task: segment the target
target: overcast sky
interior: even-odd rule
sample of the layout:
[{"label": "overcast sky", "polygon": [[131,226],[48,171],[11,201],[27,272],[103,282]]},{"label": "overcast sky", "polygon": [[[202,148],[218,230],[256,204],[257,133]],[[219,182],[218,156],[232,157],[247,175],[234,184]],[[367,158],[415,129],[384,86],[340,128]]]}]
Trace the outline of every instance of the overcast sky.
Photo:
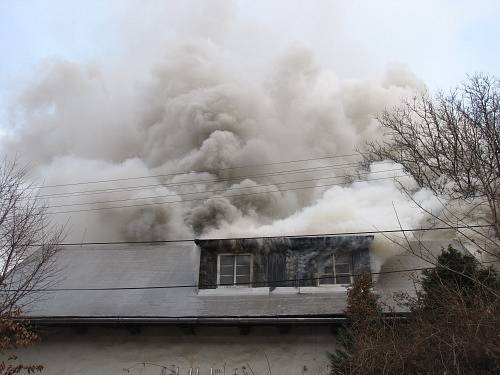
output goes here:
[{"label": "overcast sky", "polygon": [[144,64],[135,62],[134,75],[148,70],[164,44],[177,39],[198,37],[213,39],[236,54],[249,54],[256,70],[271,58],[273,52],[296,46],[310,49],[321,66],[332,69],[340,78],[364,78],[377,77],[390,64],[398,63],[405,64],[432,89],[450,87],[464,78],[466,74],[480,71],[500,76],[500,49],[498,45],[500,34],[500,1],[462,1],[458,0],[390,1],[271,1],[243,0],[232,3],[228,1],[108,1],[98,0],[72,1],[58,0],[28,1],[0,0],[0,43],[2,54],[0,61],[0,126],[8,124],[8,104],[21,87],[37,77],[39,67],[48,59],[57,58],[79,63],[95,63],[119,67],[123,59],[142,54]]}]

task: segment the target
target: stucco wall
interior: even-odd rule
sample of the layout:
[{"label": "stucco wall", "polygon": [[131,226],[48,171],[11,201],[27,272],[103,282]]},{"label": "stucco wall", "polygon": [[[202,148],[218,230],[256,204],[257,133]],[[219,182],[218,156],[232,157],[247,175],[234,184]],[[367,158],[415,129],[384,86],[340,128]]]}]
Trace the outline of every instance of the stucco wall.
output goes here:
[{"label": "stucco wall", "polygon": [[[264,327],[252,328],[248,334],[242,336],[238,328],[228,327],[207,327],[197,328],[194,334],[187,334],[177,327],[153,327],[143,328],[140,333],[132,333],[123,328],[91,328],[84,333],[67,328],[52,329],[45,334],[43,343],[18,353],[23,360],[41,363],[45,366],[44,374],[57,375],[68,374],[97,375],[142,374],[172,374],[168,370],[162,373],[162,368],[154,365],[162,365],[175,368],[179,366],[179,374],[188,375],[191,367],[194,375],[198,367],[200,375],[216,375],[249,374],[260,375],[269,374],[266,355],[273,375],[298,374],[328,374],[327,352],[334,349],[335,337],[329,327],[310,326],[308,327],[294,327],[286,334],[280,333],[277,327]],[[141,362],[152,362],[144,367]]]}]

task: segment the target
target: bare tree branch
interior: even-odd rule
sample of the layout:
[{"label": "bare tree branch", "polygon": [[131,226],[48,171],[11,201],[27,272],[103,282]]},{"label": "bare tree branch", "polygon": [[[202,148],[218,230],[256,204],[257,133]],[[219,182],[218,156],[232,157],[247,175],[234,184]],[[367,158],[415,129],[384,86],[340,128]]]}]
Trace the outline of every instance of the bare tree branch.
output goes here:
[{"label": "bare tree branch", "polygon": [[55,263],[55,256],[58,250],[58,245],[64,237],[65,229],[51,222],[47,213],[47,205],[37,197],[36,189],[28,182],[28,168],[19,166],[17,160],[9,160],[5,158],[0,163],[0,314],[7,314],[20,308],[25,308],[37,299],[43,296],[34,289],[44,289],[53,285],[57,280],[58,274]]},{"label": "bare tree branch", "polygon": [[[454,90],[446,94],[441,92],[434,97],[425,92],[392,109],[384,111],[377,119],[390,135],[381,141],[368,143],[368,152],[364,156],[367,162],[378,160],[391,160],[402,165],[404,170],[413,177],[419,186],[430,189],[440,199],[446,203],[439,215],[426,210],[431,217],[451,227],[455,221],[468,225],[479,222],[491,225],[492,231],[474,229],[458,231],[457,235],[478,246],[482,251],[492,257],[499,258],[500,252],[500,80],[480,74],[468,77],[467,81]],[[401,184],[401,188],[411,197],[411,192]]]}]

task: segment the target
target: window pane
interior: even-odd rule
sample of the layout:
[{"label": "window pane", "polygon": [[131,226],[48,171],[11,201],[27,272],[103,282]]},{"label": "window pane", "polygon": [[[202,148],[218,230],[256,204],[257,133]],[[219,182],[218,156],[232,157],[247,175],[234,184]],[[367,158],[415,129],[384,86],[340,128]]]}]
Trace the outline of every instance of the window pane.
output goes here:
[{"label": "window pane", "polygon": [[233,275],[228,276],[220,275],[220,282],[219,280],[220,285],[233,285]]},{"label": "window pane", "polygon": [[225,276],[234,277],[234,273],[232,268],[230,269],[225,269],[228,267],[226,267],[220,270],[220,274],[221,276]]},{"label": "window pane", "polygon": [[234,285],[234,255],[219,255],[219,285]]},{"label": "window pane", "polygon": [[250,283],[251,257],[250,255],[240,255],[236,257],[236,283],[239,284],[248,284]]},{"label": "window pane", "polygon": [[350,264],[346,263],[336,263],[335,266],[335,270],[336,274],[342,274],[340,273],[349,274],[350,272]]},{"label": "window pane", "polygon": [[229,266],[233,267],[234,265],[234,256],[230,255],[221,255],[219,256],[220,262],[220,266]]},{"label": "window pane", "polygon": [[250,255],[238,255],[240,256],[236,256],[236,265],[239,266],[250,266],[250,259],[251,259]]},{"label": "window pane", "polygon": [[236,268],[236,273],[237,275],[242,274],[250,274],[250,267],[248,266],[241,266]]},{"label": "window pane", "polygon": [[339,284],[350,284],[350,276],[346,275],[337,275],[336,280],[338,285]]},{"label": "window pane", "polygon": [[236,271],[236,282],[239,283],[249,283],[250,281],[250,264],[242,264],[244,265],[237,264]]},{"label": "window pane", "polygon": [[226,271],[229,271],[229,273],[233,273],[234,267],[233,265],[220,265],[220,269],[221,273],[226,273]]},{"label": "window pane", "polygon": [[234,256],[230,255],[221,255],[219,259],[219,269],[221,284],[223,279],[224,281],[225,284],[230,283],[232,284],[234,281]]},{"label": "window pane", "polygon": [[239,284],[249,284],[250,282],[250,275],[248,274],[244,275],[237,275],[236,278],[236,283]]}]

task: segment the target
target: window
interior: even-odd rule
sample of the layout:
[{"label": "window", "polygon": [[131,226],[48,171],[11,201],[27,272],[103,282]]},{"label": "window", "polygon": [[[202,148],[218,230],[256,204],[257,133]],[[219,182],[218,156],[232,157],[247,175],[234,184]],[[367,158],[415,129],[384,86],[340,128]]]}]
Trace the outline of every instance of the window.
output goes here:
[{"label": "window", "polygon": [[330,256],[326,264],[322,265],[322,269],[320,269],[318,283],[319,285],[332,284],[351,284],[351,261],[350,257],[347,253],[346,255]]},{"label": "window", "polygon": [[221,254],[218,258],[218,286],[249,286],[252,280],[252,258],[250,254],[241,254],[237,255],[229,254]]}]

